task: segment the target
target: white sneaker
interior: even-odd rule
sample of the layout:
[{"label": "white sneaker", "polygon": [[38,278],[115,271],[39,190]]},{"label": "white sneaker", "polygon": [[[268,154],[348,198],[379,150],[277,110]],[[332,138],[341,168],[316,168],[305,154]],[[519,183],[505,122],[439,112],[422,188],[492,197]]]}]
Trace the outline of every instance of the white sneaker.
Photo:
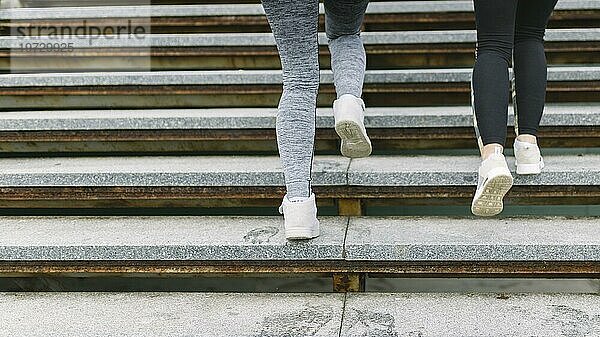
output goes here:
[{"label": "white sneaker", "polygon": [[285,235],[287,239],[310,239],[319,236],[320,232],[319,226],[319,222],[317,218],[317,212],[315,196],[313,192],[308,199],[301,201],[290,201],[287,196],[284,196],[282,204],[279,208],[279,212],[284,215],[284,223]]},{"label": "white sneaker", "polygon": [[516,161],[516,173],[520,175],[533,174],[539,174],[544,167],[544,162],[537,144],[515,140],[514,143],[514,153]]},{"label": "white sneaker", "polygon": [[472,203],[471,210],[474,215],[481,216],[493,216],[499,214],[503,209],[503,198],[513,185],[513,178],[508,168],[504,155],[499,153],[495,153],[482,162],[479,168],[479,179],[477,189]]},{"label": "white sneaker", "polygon": [[333,102],[333,109],[335,121],[335,129],[341,140],[341,152],[343,156],[354,158],[368,157],[372,151],[372,146],[364,125],[364,117],[365,105],[362,99],[350,94],[345,94]]}]

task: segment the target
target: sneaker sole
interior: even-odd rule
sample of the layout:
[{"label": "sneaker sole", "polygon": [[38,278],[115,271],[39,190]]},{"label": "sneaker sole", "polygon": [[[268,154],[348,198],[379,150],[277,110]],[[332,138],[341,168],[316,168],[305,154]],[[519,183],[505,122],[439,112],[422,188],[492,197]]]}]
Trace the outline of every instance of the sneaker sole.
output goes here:
[{"label": "sneaker sole", "polygon": [[535,164],[520,164],[516,163],[516,173],[520,175],[525,175],[540,174],[543,168],[544,168],[544,163],[542,159],[539,163]]},{"label": "sneaker sole", "polygon": [[356,122],[349,120],[343,120],[336,123],[335,128],[336,132],[341,139],[341,151],[342,155],[351,158],[359,158],[368,157],[372,151],[372,147],[369,138],[362,130],[361,126]]},{"label": "sneaker sole", "polygon": [[311,239],[319,236],[320,235],[320,231],[318,227],[316,228],[308,229],[304,228],[300,229],[297,228],[293,229],[286,229],[285,232],[286,239],[291,240],[302,240]]},{"label": "sneaker sole", "polygon": [[509,176],[502,174],[503,175],[498,175],[491,178],[484,184],[483,191],[477,200],[473,200],[471,210],[474,215],[481,216],[493,216],[502,212],[503,208],[503,198],[513,185],[513,178],[509,174]]}]

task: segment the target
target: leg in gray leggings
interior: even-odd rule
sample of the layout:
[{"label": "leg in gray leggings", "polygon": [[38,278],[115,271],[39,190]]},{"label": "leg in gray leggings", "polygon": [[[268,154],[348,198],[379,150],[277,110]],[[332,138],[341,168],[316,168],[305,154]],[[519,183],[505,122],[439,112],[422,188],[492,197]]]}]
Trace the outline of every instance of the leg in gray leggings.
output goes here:
[{"label": "leg in gray leggings", "polygon": [[[276,125],[278,146],[284,173],[288,198],[299,197],[309,197],[311,193],[311,173],[314,149],[316,101],[319,83],[318,38],[318,0],[263,0],[262,3],[277,44],[283,71],[283,92],[280,100]],[[347,0],[338,1],[328,0],[325,5],[327,9],[326,25],[332,56],[332,65],[336,90],[339,95],[349,93],[361,97],[365,65],[365,52],[358,35],[368,1],[360,0],[353,1]]]},{"label": "leg in gray leggings", "polygon": [[357,97],[361,98],[366,64],[366,56],[364,47],[360,37],[360,29],[369,0],[325,0],[325,4],[326,18],[325,22],[329,48],[331,56],[331,64],[334,75],[334,80],[336,92],[338,98],[345,94],[351,94]]}]

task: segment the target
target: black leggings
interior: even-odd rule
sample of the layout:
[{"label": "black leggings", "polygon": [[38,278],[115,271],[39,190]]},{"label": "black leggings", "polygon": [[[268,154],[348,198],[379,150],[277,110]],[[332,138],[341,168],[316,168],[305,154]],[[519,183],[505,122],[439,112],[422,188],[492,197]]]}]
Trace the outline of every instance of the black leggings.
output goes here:
[{"label": "black leggings", "polygon": [[510,89],[508,69],[514,51],[513,63],[515,79],[516,102],[512,102],[519,109],[515,120],[518,134],[527,134],[536,135],[544,108],[547,79],[547,67],[543,41],[545,29],[557,0],[474,0],[477,34],[477,48],[472,80],[473,107],[475,116],[475,128],[480,146],[495,143],[505,145],[507,129],[507,115]]}]

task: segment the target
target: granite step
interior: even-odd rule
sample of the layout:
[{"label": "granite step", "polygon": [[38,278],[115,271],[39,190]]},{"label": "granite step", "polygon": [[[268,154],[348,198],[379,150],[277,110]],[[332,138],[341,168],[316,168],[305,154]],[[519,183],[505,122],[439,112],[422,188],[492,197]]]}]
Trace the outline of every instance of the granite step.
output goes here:
[{"label": "granite step", "polygon": [[[274,129],[277,112],[277,108],[245,108],[243,109],[143,109],[121,110],[60,110],[14,111],[3,112],[0,116],[0,131],[96,130],[138,130],[171,129],[175,130],[198,129]],[[367,107],[365,115],[365,126],[370,129],[383,128],[438,128],[473,127],[471,106],[432,106],[430,107]],[[600,126],[600,102],[587,104],[550,104],[546,105],[541,125],[551,127],[584,126]],[[332,108],[319,108],[317,111],[316,128],[332,128],[334,123]],[[509,108],[509,125],[513,124],[512,108]]]},{"label": "granite step", "polygon": [[[46,207],[53,208],[110,207],[225,207],[277,206],[283,193],[283,177],[278,156],[127,156],[121,157],[76,157],[8,158],[0,159],[0,208],[25,208]],[[387,202],[394,204],[415,203],[466,204],[472,196],[477,180],[478,157],[472,156],[373,156],[369,158],[352,160],[339,156],[316,156],[313,174],[314,191],[328,206],[340,205],[350,199],[353,207],[363,204]],[[546,168],[542,174],[534,176],[516,176],[514,186],[509,195],[508,201],[523,204],[597,204],[600,199],[600,154],[582,154],[581,155],[545,156]],[[509,157],[509,166],[514,170],[514,160]]]},{"label": "granite step", "polygon": [[[476,185],[477,180],[475,169],[479,164],[479,158],[474,156],[374,156],[367,158],[353,159],[348,170],[348,184],[355,186],[443,186]],[[600,155],[590,154],[576,156],[544,156],[546,167],[543,173],[538,175],[519,175],[515,177],[514,186],[567,185],[595,185],[600,183],[600,176],[596,176],[596,172],[600,173]],[[509,166],[514,169],[514,158],[508,157],[507,159]]]},{"label": "granite step", "polygon": [[345,304],[341,336],[499,336],[545,335],[549,336],[582,335],[600,335],[600,297],[596,294],[583,295],[567,294],[514,294],[508,295],[488,294],[397,294],[348,294]]},{"label": "granite step", "polygon": [[[69,19],[74,18],[83,19],[106,18],[132,18],[139,17],[143,18],[149,15],[153,17],[190,17],[229,16],[243,16],[264,15],[264,10],[260,4],[241,3],[237,4],[232,3],[228,4],[161,5],[157,4],[136,6],[128,5],[132,1],[124,1],[120,5],[102,6],[71,7],[65,6],[58,8],[53,7],[47,8],[21,8],[7,9],[0,15],[0,19],[25,20],[50,19]],[[367,8],[367,14],[417,13],[452,12],[473,12],[473,1],[452,0],[450,1],[372,1]],[[600,4],[593,0],[559,0],[555,10],[600,10]],[[324,14],[324,5],[320,4],[320,13]],[[84,4],[80,1],[73,1],[74,4]],[[25,4],[33,2],[25,0]],[[51,1],[43,1],[48,4]]]},{"label": "granite step", "polygon": [[226,274],[232,276],[264,274],[269,276],[353,273],[358,274],[368,273],[373,277],[437,275],[442,277],[486,275],[495,277],[527,273],[531,277],[550,277],[554,275],[588,277],[600,273],[600,239],[596,234],[600,225],[599,218],[578,218],[554,217],[528,218],[522,217],[495,219],[426,217],[321,217],[322,236],[310,241],[287,241],[283,234],[281,217],[121,216],[2,216],[0,220],[0,228],[5,235],[0,240],[0,275],[25,276],[66,273],[70,275],[99,276],[116,273],[173,276],[177,274]]},{"label": "granite step", "polygon": [[[139,1],[137,6],[126,6],[136,4],[131,1],[118,3],[102,1],[97,3],[76,1],[58,3],[52,6],[46,0],[42,6],[38,3],[32,6],[32,1],[23,1],[24,7],[50,7],[48,8],[18,8],[7,10],[4,15],[4,19],[21,20],[53,20],[55,24],[72,25],[76,20],[85,19],[97,25],[101,25],[108,20],[119,18],[143,20],[152,14],[152,30],[158,32],[200,32],[229,31],[233,32],[268,31],[268,25],[261,6],[255,0],[253,4],[240,4],[232,3],[210,4],[224,0],[185,5],[185,1],[162,3],[154,1],[152,7],[147,6],[149,0]],[[472,28],[474,24],[472,1],[388,1],[370,3],[365,21],[365,30],[428,29],[457,29]],[[600,18],[598,11],[600,7],[594,0],[560,0],[550,23],[550,27],[576,27],[595,26]]]},{"label": "granite step", "polygon": [[[248,108],[244,109],[173,109],[121,110],[65,110],[17,111],[3,112],[0,116],[0,150],[5,156],[37,153],[47,155],[65,153],[80,154],[103,153],[183,153],[196,152],[221,154],[226,153],[277,153],[277,148],[275,131],[276,108]],[[367,108],[365,122],[376,153],[411,149],[474,148],[471,108],[467,106],[449,107],[421,107]],[[600,104],[547,104],[539,135],[542,147],[566,148],[571,147],[600,147]],[[335,153],[339,150],[339,138],[333,130],[332,108],[319,108],[317,112],[317,137],[316,150],[318,154]],[[513,124],[512,109],[509,109],[509,125]],[[509,147],[514,133],[509,129]]]},{"label": "granite step", "polygon": [[361,218],[350,218],[346,235],[344,255],[346,260],[359,261],[492,261],[496,262],[523,261],[591,261],[600,262],[600,238],[596,234],[600,229],[600,218],[562,218],[558,217],[481,219],[472,218],[410,217],[365,217]]},{"label": "granite step", "polygon": [[[115,86],[196,85],[280,85],[282,80],[281,75],[281,70],[217,70],[213,71],[168,71],[146,72],[101,72],[67,73],[4,74],[0,75],[0,88],[11,88],[26,87],[30,88],[45,87]],[[470,83],[472,68],[448,68],[446,69],[416,69],[394,70],[372,70],[365,72],[365,84],[420,83]],[[600,81],[600,66],[591,66],[553,66],[548,69],[548,82],[591,81]],[[328,70],[321,70],[320,84],[333,84],[333,73]]]},{"label": "granite step", "polygon": [[[275,107],[281,94],[281,70],[224,70],[220,71],[167,71],[145,72],[103,72],[24,74],[0,74],[1,101],[0,109],[7,110],[60,108],[65,109],[110,107],[114,109],[151,107],[155,108],[174,107]],[[364,94],[368,106],[461,105],[468,104],[470,95],[470,81],[472,69],[468,68],[439,69],[371,70],[366,72]],[[592,66],[550,67],[548,71],[548,102],[597,102],[597,92],[600,88],[600,67]],[[319,106],[329,106],[334,99],[333,74],[328,70],[322,70]]]},{"label": "granite step", "polygon": [[[20,36],[0,37],[0,48],[13,48],[0,59],[0,72],[51,72],[64,71],[71,72],[108,70],[112,71],[159,70],[186,69],[191,70],[232,69],[280,69],[280,62],[272,33],[233,33],[194,34],[155,34],[133,39],[129,36],[86,39],[64,37],[59,41],[73,46],[74,50],[67,52],[63,51],[45,52],[21,50],[22,43],[57,43],[56,37],[39,37],[29,38]],[[475,31],[470,30],[452,31],[420,31],[366,32],[362,34],[367,54],[369,69],[427,68],[454,67],[471,67],[474,61]],[[581,29],[549,29],[546,35],[546,51],[549,64],[561,65],[570,64],[600,64],[600,46],[600,29],[596,28]],[[321,63],[325,68],[329,67],[330,59],[324,32],[320,36]]]},{"label": "granite step", "polygon": [[339,336],[344,300],[344,294],[259,294],[221,293],[0,293],[0,309],[5,322],[3,329],[5,335],[40,336],[166,336],[209,336],[214,337],[237,336],[241,337],[260,336]]},{"label": "granite step", "polygon": [[485,294],[420,294],[412,293],[326,294],[296,293],[284,294],[180,293],[1,293],[0,307],[8,323],[4,328],[7,335],[45,336],[104,335],[137,336],[159,335],[170,336],[287,336],[292,337],[315,336],[409,336],[413,334],[455,336],[526,335],[600,335],[598,319],[600,305],[599,296],[591,294],[521,294],[507,295]]},{"label": "granite step", "polygon": [[[271,33],[242,33],[236,34],[216,33],[214,34],[152,34],[140,39],[131,39],[128,35],[121,37],[97,37],[91,46],[89,40],[67,36],[60,39],[61,42],[72,43],[73,48],[120,48],[153,47],[157,48],[174,47],[276,47],[274,38]],[[468,43],[473,45],[476,41],[476,30],[451,30],[449,31],[398,31],[364,32],[360,36],[365,46],[376,45],[394,45],[417,44],[421,45],[436,44]],[[596,42],[600,40],[600,28],[577,28],[575,29],[548,29],[545,36],[545,42]],[[57,37],[45,37],[5,36],[0,38],[0,48],[19,48],[21,43],[32,42],[43,42],[56,41]],[[327,45],[327,38],[325,33],[319,33],[319,44],[323,46]]]},{"label": "granite step", "polygon": [[0,260],[16,262],[28,260],[35,261],[186,261],[261,261],[268,263],[285,265],[291,261],[326,261],[343,260],[343,242],[348,220],[343,217],[324,217],[321,221],[323,227],[320,237],[309,241],[287,241],[284,236],[282,217],[241,217],[163,216],[105,216],[101,217],[81,216],[68,217],[32,216],[28,217],[0,217],[0,228],[7,233],[0,240]]},{"label": "granite step", "polygon": [[[128,157],[77,157],[33,158],[0,158],[0,186],[203,186],[273,186],[284,185],[278,156],[132,156]],[[444,186],[476,186],[476,170],[479,164],[479,158],[475,156],[385,156],[381,155],[351,160],[341,156],[316,156],[313,183],[317,186]],[[544,156],[547,166],[541,174],[515,177],[515,186],[561,185],[566,186],[600,186],[600,154],[583,154],[578,156],[568,155]],[[508,158],[509,166],[514,166],[514,158]]]}]

